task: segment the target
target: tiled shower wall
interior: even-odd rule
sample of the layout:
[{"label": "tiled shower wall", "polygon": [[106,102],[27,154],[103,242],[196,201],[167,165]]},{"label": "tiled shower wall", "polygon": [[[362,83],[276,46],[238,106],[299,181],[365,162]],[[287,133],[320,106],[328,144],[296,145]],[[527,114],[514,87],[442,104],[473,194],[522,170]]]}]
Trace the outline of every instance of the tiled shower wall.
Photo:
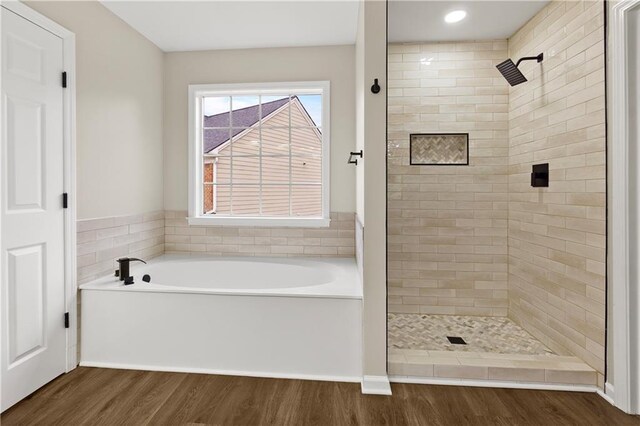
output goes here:
[{"label": "tiled shower wall", "polygon": [[[534,62],[523,63],[521,67],[529,81],[512,89],[510,93],[509,240],[509,316],[556,352],[576,354],[600,373],[604,372],[605,305],[605,185],[604,15],[602,2],[583,1],[573,2],[556,1],[551,3],[509,40],[510,58],[516,58],[544,53],[546,59],[539,65]],[[531,164],[549,163],[550,177],[549,189],[532,188],[529,184]]]},{"label": "tiled shower wall", "polygon": [[[414,313],[507,316],[507,291],[508,87],[494,66],[507,57],[507,40],[494,41],[414,44],[393,44],[389,45],[388,198],[388,239],[389,311],[393,313]],[[469,133],[469,166],[409,166],[409,134],[414,133]]]}]

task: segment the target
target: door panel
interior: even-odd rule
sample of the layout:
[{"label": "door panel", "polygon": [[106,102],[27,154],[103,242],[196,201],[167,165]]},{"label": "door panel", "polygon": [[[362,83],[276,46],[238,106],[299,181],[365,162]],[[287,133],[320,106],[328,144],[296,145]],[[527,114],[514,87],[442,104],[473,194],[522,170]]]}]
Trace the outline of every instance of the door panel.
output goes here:
[{"label": "door panel", "polygon": [[7,208],[9,212],[29,208],[44,209],[43,191],[45,182],[42,181],[43,163],[43,148],[42,127],[45,105],[25,100],[7,97],[6,107],[7,121],[6,119],[8,168],[7,173],[8,204]]},{"label": "door panel", "polygon": [[42,47],[27,40],[22,38],[15,33],[6,35],[7,66],[6,72],[21,78],[32,80],[37,83],[43,83],[44,79],[44,51]]},{"label": "door panel", "polygon": [[61,85],[61,74],[63,70],[63,44],[62,39],[6,9],[0,7],[2,15],[2,145],[0,169],[2,174],[1,221],[2,226],[1,247],[2,277],[2,336],[1,407],[3,411],[65,371],[66,363],[66,332],[64,326],[65,299],[64,254],[64,215],[62,207],[63,179],[63,93]]},{"label": "door panel", "polygon": [[45,347],[45,331],[43,319],[45,290],[46,286],[43,274],[44,268],[44,252],[42,243],[37,245],[8,251],[8,266],[9,334],[8,348],[9,352],[9,368],[34,353]]}]

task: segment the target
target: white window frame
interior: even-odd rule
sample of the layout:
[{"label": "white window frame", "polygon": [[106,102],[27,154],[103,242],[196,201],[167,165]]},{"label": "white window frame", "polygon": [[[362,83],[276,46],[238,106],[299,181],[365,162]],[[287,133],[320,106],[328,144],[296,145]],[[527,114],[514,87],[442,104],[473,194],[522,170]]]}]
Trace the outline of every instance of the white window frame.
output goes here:
[{"label": "white window frame", "polygon": [[[189,130],[189,165],[188,169],[189,177],[189,214],[188,221],[189,225],[232,226],[308,227],[328,227],[330,223],[330,87],[330,81],[305,81],[299,82],[252,83],[228,84],[205,84],[189,85],[188,90],[189,105],[188,110],[189,118],[188,122]],[[202,133],[202,98],[211,96],[280,95],[284,93],[307,94],[322,94],[322,122],[319,126],[322,130],[322,163],[321,174],[322,213],[321,217],[290,217],[252,216],[213,216],[202,213],[203,198]]]}]

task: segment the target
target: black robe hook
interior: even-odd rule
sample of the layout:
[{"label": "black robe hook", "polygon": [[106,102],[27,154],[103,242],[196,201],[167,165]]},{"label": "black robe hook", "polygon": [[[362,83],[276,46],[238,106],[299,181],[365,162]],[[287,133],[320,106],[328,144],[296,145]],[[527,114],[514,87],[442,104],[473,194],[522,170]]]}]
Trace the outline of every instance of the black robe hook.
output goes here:
[{"label": "black robe hook", "polygon": [[380,85],[378,83],[378,78],[374,79],[374,83],[371,87],[371,92],[375,94],[379,93],[381,89]]}]

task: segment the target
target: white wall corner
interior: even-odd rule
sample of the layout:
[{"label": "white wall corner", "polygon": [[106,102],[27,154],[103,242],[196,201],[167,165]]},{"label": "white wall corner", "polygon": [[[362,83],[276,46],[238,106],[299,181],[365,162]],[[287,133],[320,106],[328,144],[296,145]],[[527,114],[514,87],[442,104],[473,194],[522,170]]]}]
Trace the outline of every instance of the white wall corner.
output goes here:
[{"label": "white wall corner", "polygon": [[389,381],[388,376],[375,376],[365,375],[362,379],[361,386],[361,390],[362,394],[381,395],[392,395],[391,387]]},{"label": "white wall corner", "polygon": [[615,406],[615,397],[614,388],[612,384],[607,382],[605,385],[604,390],[598,389],[597,394],[607,401],[610,404]]},{"label": "white wall corner", "polygon": [[640,367],[638,363],[640,348],[640,319],[638,315],[639,293],[636,289],[638,281],[636,263],[638,245],[634,237],[637,233],[638,223],[633,206],[637,203],[638,193],[634,172],[637,154],[633,149],[634,137],[637,133],[637,120],[632,114],[637,112],[636,94],[638,90],[637,67],[638,58],[635,38],[640,14],[640,0],[621,0],[613,4],[609,20],[610,28],[610,45],[608,61],[611,65],[609,99],[611,115],[610,121],[612,154],[611,196],[612,231],[609,237],[611,241],[611,270],[610,287],[613,292],[608,306],[612,313],[611,324],[613,355],[609,361],[614,367],[610,378],[615,386],[615,397],[605,386],[607,396],[613,399],[617,407],[629,414],[640,413]]}]

